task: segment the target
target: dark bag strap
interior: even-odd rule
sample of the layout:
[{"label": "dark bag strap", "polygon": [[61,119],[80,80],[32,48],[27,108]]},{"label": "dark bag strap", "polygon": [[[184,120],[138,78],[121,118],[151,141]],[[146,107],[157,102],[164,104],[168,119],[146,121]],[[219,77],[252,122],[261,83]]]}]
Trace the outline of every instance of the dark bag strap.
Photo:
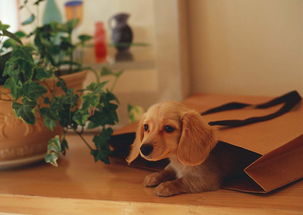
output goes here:
[{"label": "dark bag strap", "polygon": [[228,127],[236,127],[243,126],[254,123],[266,121],[280,116],[288,112],[292,109],[298,104],[299,104],[302,99],[300,95],[297,91],[292,91],[281,96],[264,103],[255,105],[253,104],[242,103],[236,102],[232,102],[215,107],[201,113],[201,115],[205,115],[224,111],[231,110],[241,109],[249,107],[256,109],[264,109],[278,105],[283,104],[281,108],[275,112],[267,115],[256,117],[252,117],[242,120],[227,120],[213,121],[209,122],[209,126],[216,126],[216,125]]}]

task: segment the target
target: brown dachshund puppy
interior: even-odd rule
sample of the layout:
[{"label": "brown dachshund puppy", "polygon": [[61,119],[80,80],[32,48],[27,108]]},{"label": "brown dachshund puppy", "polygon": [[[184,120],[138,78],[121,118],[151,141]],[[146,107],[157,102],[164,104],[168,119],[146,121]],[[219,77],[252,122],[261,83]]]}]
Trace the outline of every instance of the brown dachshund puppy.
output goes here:
[{"label": "brown dachshund puppy", "polygon": [[158,196],[169,196],[184,193],[190,193],[207,191],[219,189],[224,177],[234,169],[229,168],[236,165],[231,164],[238,162],[233,159],[235,153],[229,153],[220,149],[213,150],[217,142],[214,132],[203,119],[198,112],[190,109],[179,103],[173,102],[166,102],[152,105],[143,116],[139,123],[135,138],[130,154],[127,159],[128,163],[132,162],[139,154],[145,159],[151,161],[155,161],[169,157],[170,163],[164,170],[149,175],[145,178],[144,185],[148,187],[152,187],[156,186],[155,191]]}]

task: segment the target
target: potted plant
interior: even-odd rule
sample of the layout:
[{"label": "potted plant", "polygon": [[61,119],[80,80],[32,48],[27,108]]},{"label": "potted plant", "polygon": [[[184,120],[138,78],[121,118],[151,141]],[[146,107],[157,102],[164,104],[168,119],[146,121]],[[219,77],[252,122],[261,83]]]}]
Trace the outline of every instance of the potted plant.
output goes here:
[{"label": "potted plant", "polygon": [[[55,22],[36,27],[31,33],[27,34],[20,32],[14,34],[8,31],[8,26],[0,22],[0,37],[9,37],[1,46],[0,75],[0,163],[14,164],[16,162],[30,162],[41,158],[41,154],[45,154],[45,161],[56,166],[58,157],[66,152],[68,145],[66,138],[67,132],[72,131],[78,135],[89,148],[95,160],[109,163],[110,150],[107,142],[113,132],[112,128],[118,121],[117,111],[118,105],[118,100],[111,90],[107,89],[108,81],[101,81],[101,76],[111,75],[118,79],[122,72],[116,72],[104,67],[99,72],[85,66],[74,59],[74,53],[77,48],[83,46],[92,38],[88,35],[80,35],[77,42],[72,42],[72,32],[77,24],[77,20],[71,20],[63,24]],[[84,129],[92,129],[100,128],[100,132],[92,138],[94,145],[90,145],[83,136]],[[82,83],[88,70],[95,73],[96,81],[83,88]],[[32,43],[22,44],[21,38],[32,38]],[[33,22],[33,15],[31,17],[28,23]]]}]

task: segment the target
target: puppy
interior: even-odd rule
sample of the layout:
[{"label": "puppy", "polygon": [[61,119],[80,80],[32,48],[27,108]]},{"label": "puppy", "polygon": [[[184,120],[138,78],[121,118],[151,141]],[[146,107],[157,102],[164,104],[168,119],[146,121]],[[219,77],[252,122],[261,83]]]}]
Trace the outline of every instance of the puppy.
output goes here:
[{"label": "puppy", "polygon": [[139,123],[136,134],[136,138],[132,146],[131,151],[126,162],[131,163],[140,154],[145,160],[154,161],[169,158],[170,162],[164,170],[145,176],[144,185],[148,187],[155,187],[155,193],[159,196],[165,197],[183,193],[194,193],[215,190],[219,189],[225,176],[234,171],[234,168],[229,168],[238,162],[234,158],[234,153],[226,153],[226,151],[220,148],[214,150],[217,142],[213,129],[205,122],[198,112],[194,111],[179,103],[173,102],[166,102],[152,105],[142,117]]}]

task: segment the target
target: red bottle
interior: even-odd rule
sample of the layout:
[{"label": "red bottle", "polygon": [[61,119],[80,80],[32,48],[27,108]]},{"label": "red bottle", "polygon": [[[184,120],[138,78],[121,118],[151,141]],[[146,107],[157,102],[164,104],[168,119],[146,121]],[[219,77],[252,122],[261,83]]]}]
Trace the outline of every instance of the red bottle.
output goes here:
[{"label": "red bottle", "polygon": [[95,58],[97,63],[99,63],[105,61],[107,53],[106,44],[106,36],[103,22],[96,22],[95,25]]}]

